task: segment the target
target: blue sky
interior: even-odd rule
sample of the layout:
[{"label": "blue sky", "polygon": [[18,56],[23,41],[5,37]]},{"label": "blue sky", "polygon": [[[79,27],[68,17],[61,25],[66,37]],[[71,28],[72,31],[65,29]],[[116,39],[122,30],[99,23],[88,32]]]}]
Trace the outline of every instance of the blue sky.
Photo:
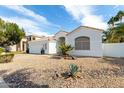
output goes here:
[{"label": "blue sky", "polygon": [[70,31],[81,25],[89,26],[103,29],[107,29],[107,21],[113,16],[120,10],[124,10],[124,6],[111,6],[104,5],[94,6],[96,5],[88,6],[70,6],[64,5],[66,6],[58,5],[40,5],[42,6],[35,5],[33,6],[30,5],[26,6],[0,6],[0,18],[4,19],[6,21],[14,22],[18,24],[19,26],[24,28],[27,34],[32,34],[49,36],[54,34],[60,30],[61,29],[62,29],[69,32]]}]

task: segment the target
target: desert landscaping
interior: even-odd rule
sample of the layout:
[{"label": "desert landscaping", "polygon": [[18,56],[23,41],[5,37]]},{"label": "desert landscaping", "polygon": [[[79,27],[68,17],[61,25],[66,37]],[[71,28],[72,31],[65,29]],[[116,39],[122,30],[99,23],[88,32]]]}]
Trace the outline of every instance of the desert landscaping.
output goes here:
[{"label": "desert landscaping", "polygon": [[[0,75],[9,87],[15,87],[20,88],[18,87],[25,88],[25,87],[30,88],[75,88],[116,88],[118,87],[123,88],[124,86],[124,59],[122,58],[111,58],[103,57],[105,58],[89,57],[85,57],[77,58],[74,60],[70,60],[61,58],[61,59],[54,57],[51,55],[42,55],[24,54],[17,54],[16,56],[15,54],[13,61],[8,63],[0,63]],[[67,72],[69,69],[69,64],[73,64],[72,63],[76,64],[79,68],[80,76],[80,78],[76,78],[74,79],[70,77],[71,78],[65,78],[63,75],[63,73]]]}]

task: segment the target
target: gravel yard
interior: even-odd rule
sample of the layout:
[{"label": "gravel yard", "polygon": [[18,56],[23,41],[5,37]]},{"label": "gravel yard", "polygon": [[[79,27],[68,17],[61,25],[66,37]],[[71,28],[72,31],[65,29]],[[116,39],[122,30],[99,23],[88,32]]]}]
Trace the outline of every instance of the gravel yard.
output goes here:
[{"label": "gravel yard", "polygon": [[[52,58],[50,55],[44,55],[22,54],[18,54],[14,56],[13,62],[9,63],[1,63],[0,66],[0,75],[9,86],[10,87],[22,87],[20,88],[26,87],[30,87],[53,88],[57,87],[58,88],[74,88],[72,87],[79,88],[94,88],[92,87],[99,88],[99,87],[106,88],[108,87],[111,88],[117,87],[124,88],[124,59],[122,58],[100,58],[86,57],[78,58],[75,60],[69,60]],[[69,64],[73,63],[79,66],[79,69],[81,73],[81,78],[73,79],[71,78],[65,79],[61,74],[69,70]]]}]

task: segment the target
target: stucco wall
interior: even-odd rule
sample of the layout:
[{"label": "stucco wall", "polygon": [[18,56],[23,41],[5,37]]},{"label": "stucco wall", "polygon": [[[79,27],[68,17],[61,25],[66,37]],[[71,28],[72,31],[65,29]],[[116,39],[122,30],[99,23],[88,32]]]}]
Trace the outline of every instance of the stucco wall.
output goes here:
[{"label": "stucco wall", "polygon": [[103,56],[114,57],[124,57],[124,43],[110,43],[108,44],[104,43],[103,46]]},{"label": "stucco wall", "polygon": [[71,44],[72,47],[75,47],[75,38],[82,36],[86,36],[90,38],[90,50],[77,50],[73,49],[70,53],[71,55],[82,56],[98,56],[98,57],[102,56],[102,31],[96,31],[92,29],[89,29],[81,27],[79,29],[75,29],[77,30],[67,35],[66,39],[66,43],[69,44]]}]

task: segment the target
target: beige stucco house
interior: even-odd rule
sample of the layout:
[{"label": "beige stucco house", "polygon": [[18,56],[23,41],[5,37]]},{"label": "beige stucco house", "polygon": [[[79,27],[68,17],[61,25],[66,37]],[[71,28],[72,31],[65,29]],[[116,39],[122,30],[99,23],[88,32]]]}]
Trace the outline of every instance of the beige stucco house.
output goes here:
[{"label": "beige stucco house", "polygon": [[20,41],[20,43],[12,46],[8,46],[7,49],[7,50],[12,51],[21,51],[26,52],[27,46],[27,40],[28,39],[24,38]]},{"label": "beige stucco house", "polygon": [[[54,37],[54,42],[52,42],[53,44],[54,45],[46,46],[50,49],[48,50],[52,50],[56,51],[56,55],[59,51],[59,50],[58,46],[62,43],[64,42],[65,43],[70,45],[75,48],[73,50],[69,52],[70,55],[81,56],[96,56],[101,57],[103,55],[102,50],[102,31],[104,30],[95,28],[92,27],[84,26],[80,26],[78,27],[72,31],[71,32],[61,31],[57,32],[54,36],[53,39]],[[38,49],[41,50],[43,48],[41,43],[45,41],[41,39],[40,41],[40,38],[37,42],[37,40],[32,42],[29,42],[29,52],[31,53],[40,53],[36,50]],[[35,43],[38,42],[40,43]],[[36,47],[31,47],[34,46]],[[45,48],[44,50],[46,51]],[[47,54],[49,54],[48,52]],[[33,49],[33,52],[32,51]]]},{"label": "beige stucco house", "polygon": [[91,27],[85,26],[80,26],[78,27],[72,31],[70,32],[61,31],[56,34],[55,33],[55,38],[57,42],[57,46],[59,46],[59,44],[62,40],[60,39],[63,39],[65,43],[70,45],[75,48],[73,50],[69,52],[70,55],[81,56],[102,56],[103,52],[102,54],[102,31],[104,30],[95,28]]},{"label": "beige stucco house", "polygon": [[28,42],[31,41],[40,39],[44,36],[39,37],[41,36],[32,35],[28,35],[30,36],[27,36],[23,38],[22,39],[19,44],[18,44],[11,46],[7,47],[9,51],[19,51],[26,52],[26,51],[28,47]]}]

